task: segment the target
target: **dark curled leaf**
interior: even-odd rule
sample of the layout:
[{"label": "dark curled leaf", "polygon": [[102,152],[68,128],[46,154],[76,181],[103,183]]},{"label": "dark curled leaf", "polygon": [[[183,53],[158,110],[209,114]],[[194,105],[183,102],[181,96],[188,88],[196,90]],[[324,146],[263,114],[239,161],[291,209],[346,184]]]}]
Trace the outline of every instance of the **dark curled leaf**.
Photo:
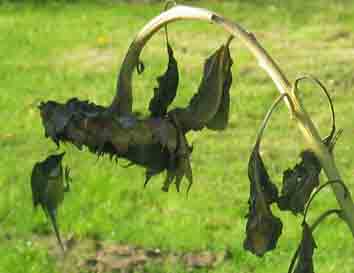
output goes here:
[{"label": "dark curled leaf", "polygon": [[249,251],[258,256],[263,256],[266,252],[275,248],[278,240],[282,232],[282,225],[281,220],[273,215],[270,206],[274,202],[278,201],[278,190],[275,184],[271,182],[270,178],[259,152],[261,140],[266,126],[275,108],[283,99],[284,95],[282,95],[276,99],[268,111],[264,119],[257,137],[256,143],[251,154],[248,164],[248,175],[250,183],[249,212],[247,216],[248,218],[246,228],[246,238],[244,242],[244,248]]},{"label": "dark curled leaf", "polygon": [[278,240],[282,232],[282,224],[279,218],[274,216],[271,211],[269,207],[264,208],[260,203],[261,202],[258,197],[254,197],[250,204],[250,210],[247,216],[248,219],[246,227],[246,238],[244,242],[244,248],[254,254],[261,257],[268,251],[273,250],[276,246]]},{"label": "dark curled leaf", "polygon": [[192,152],[192,148],[189,145],[185,136],[180,127],[178,120],[172,115],[170,118],[174,125],[177,131],[177,143],[176,150],[170,153],[169,159],[169,163],[167,169],[167,174],[162,190],[167,192],[169,189],[169,187],[174,181],[178,192],[180,191],[180,185],[183,178],[185,176],[189,182],[189,185],[187,189],[187,193],[188,193],[193,183],[192,171],[190,161],[190,156]]},{"label": "dark curled leaf", "polygon": [[[165,153],[166,157],[162,159],[162,158],[159,159],[160,165],[150,166],[146,171],[146,176],[144,186],[146,186],[152,177],[160,173],[161,171],[166,170],[166,177],[163,184],[162,189],[163,191],[168,192],[169,188],[171,184],[175,183],[177,191],[180,192],[180,185],[183,178],[186,177],[189,182],[189,185],[187,189],[187,193],[188,193],[193,182],[191,165],[190,162],[190,156],[192,149],[188,144],[185,134],[180,128],[178,120],[172,115],[168,118],[174,126],[175,130],[178,133],[175,135],[170,135],[169,138],[176,138],[174,142],[166,137],[166,133],[161,133],[164,131],[158,131],[157,136],[162,139],[160,140],[162,144],[162,149]],[[151,153],[151,155],[153,158],[155,153]]]},{"label": "dark curled leaf", "polygon": [[203,77],[197,93],[190,101],[190,106],[191,112],[195,115],[191,118],[198,118],[200,123],[207,123],[212,120],[220,108],[220,105],[223,94],[228,92],[228,89],[231,85],[231,69],[232,61],[228,47],[223,45],[211,56],[206,61],[204,67]]},{"label": "dark curled leaf", "polygon": [[280,198],[279,197],[278,205],[281,210],[287,210],[291,211],[295,214],[304,212],[305,206],[311,195],[313,191],[319,184],[319,176],[321,171],[321,167],[320,163],[313,152],[309,150],[306,150],[301,153],[301,162],[291,169],[286,170],[283,175],[283,185]]},{"label": "dark curled leaf", "polygon": [[248,175],[250,182],[251,191],[255,196],[256,192],[256,186],[258,182],[259,184],[266,203],[270,204],[277,201],[278,197],[278,190],[275,184],[272,183],[269,176],[263,161],[260,155],[259,150],[259,145],[256,145],[251,155],[248,166]]},{"label": "dark curled leaf", "polygon": [[249,251],[258,256],[263,256],[266,252],[275,248],[282,231],[282,224],[279,218],[275,217],[272,213],[269,205],[277,200],[278,192],[276,186],[271,182],[263,162],[259,153],[259,145],[256,144],[249,161],[248,170],[248,174],[250,182],[249,212],[247,216],[248,218],[246,229],[246,238],[244,242],[244,248]]},{"label": "dark curled leaf", "polygon": [[169,60],[167,69],[163,75],[157,78],[158,83],[158,87],[154,89],[154,95],[149,104],[149,108],[152,117],[161,117],[165,115],[168,107],[172,102],[176,95],[179,79],[178,67],[177,62],[174,57],[173,51],[168,42],[167,44],[167,48]]},{"label": "dark curled leaf", "polygon": [[[320,163],[315,154],[311,150],[306,150],[301,153],[301,162],[292,169],[287,169],[283,175],[283,186],[280,199],[279,197],[278,207],[282,210],[287,210],[291,211],[295,214],[304,212],[305,206],[309,199],[313,191],[319,184],[319,176],[322,168]],[[312,76],[306,76],[295,80],[295,92],[298,90],[297,83],[303,79],[309,79],[319,85],[327,97],[329,102],[332,115],[332,128],[329,135],[322,140],[322,142],[328,149],[331,153],[333,150],[336,142],[342,131],[343,130],[336,130],[335,113],[331,97],[322,83]]]},{"label": "dark curled leaf", "polygon": [[[58,206],[64,201],[64,192],[69,191],[69,180],[71,180],[69,176],[70,171],[67,167],[63,171],[62,160],[65,153],[62,153],[57,155],[51,155],[43,161],[35,164],[31,176],[31,184],[33,204],[35,209],[39,204],[52,223],[58,242],[64,251],[64,248],[60,236],[56,218]],[[64,184],[64,180],[66,180],[66,184]]]},{"label": "dark curled leaf", "polygon": [[310,228],[306,222],[304,222],[303,225],[303,231],[302,238],[299,251],[298,258],[295,269],[293,272],[296,273],[314,273],[313,259],[314,249],[317,248],[315,241],[313,237],[312,232]]},{"label": "dark curled leaf", "polygon": [[226,128],[228,122],[229,104],[229,90],[232,82],[231,71],[231,66],[233,62],[231,58],[228,44],[222,46],[211,56],[205,62],[204,67],[203,76],[197,92],[190,101],[189,105],[185,108],[178,108],[171,111],[171,113],[175,114],[180,122],[183,131],[196,130],[200,130],[206,126],[210,129],[219,130]]},{"label": "dark curled leaf", "polygon": [[[231,67],[233,63],[233,62],[230,56],[229,57],[230,61],[228,66],[226,68],[226,73],[223,85],[223,90],[219,108],[213,118],[208,121],[206,125],[207,128],[213,130],[222,130],[226,129],[229,120],[230,98],[230,90],[232,83],[232,78]],[[229,50],[227,47],[227,51],[229,55]]]},{"label": "dark curled leaf", "polygon": [[[163,184],[162,190],[167,192],[171,184],[175,183],[178,192],[179,191],[181,182],[184,177],[188,178],[189,184],[187,190],[187,194],[193,182],[192,177],[192,171],[190,163],[190,156],[192,149],[188,144],[185,134],[181,129],[178,121],[172,113],[168,117],[169,123],[172,127],[168,127],[163,123],[153,122],[154,130],[154,136],[159,140],[159,144],[151,149],[143,151],[140,150],[134,153],[135,155],[133,159],[130,155],[129,160],[130,160],[146,167],[144,187],[147,185],[152,177],[166,170],[166,177]],[[143,162],[138,158],[145,159],[146,162]],[[132,155],[132,149],[130,149],[129,154]]]}]

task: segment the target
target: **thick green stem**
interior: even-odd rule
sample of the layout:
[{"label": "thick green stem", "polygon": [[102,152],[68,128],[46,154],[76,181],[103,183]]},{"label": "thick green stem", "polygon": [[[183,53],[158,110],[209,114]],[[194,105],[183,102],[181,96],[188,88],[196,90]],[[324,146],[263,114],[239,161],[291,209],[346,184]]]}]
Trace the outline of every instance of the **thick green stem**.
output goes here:
[{"label": "thick green stem", "polygon": [[[179,20],[198,20],[210,22],[219,25],[232,35],[239,39],[255,57],[260,65],[268,74],[275,84],[281,94],[288,94],[286,101],[292,115],[295,119],[309,147],[316,155],[320,161],[328,180],[342,180],[333,158],[331,154],[322,142],[322,140],[315,126],[304,108],[291,91],[292,91],[292,86],[279,67],[258,42],[253,34],[247,31],[237,24],[219,15],[205,9],[196,8],[185,6],[176,6],[152,19],[149,23],[144,26],[130,46],[121,68],[117,85],[117,93],[111,105],[110,110],[116,114],[130,114],[132,111],[132,75],[139,62],[139,56],[144,46],[153,35],[162,27],[171,22]],[[354,238],[354,204],[350,195],[345,196],[345,192],[340,185],[333,184],[332,187],[342,211],[343,209],[344,218],[350,229]],[[291,99],[294,105],[294,109],[292,109],[288,98]]]}]

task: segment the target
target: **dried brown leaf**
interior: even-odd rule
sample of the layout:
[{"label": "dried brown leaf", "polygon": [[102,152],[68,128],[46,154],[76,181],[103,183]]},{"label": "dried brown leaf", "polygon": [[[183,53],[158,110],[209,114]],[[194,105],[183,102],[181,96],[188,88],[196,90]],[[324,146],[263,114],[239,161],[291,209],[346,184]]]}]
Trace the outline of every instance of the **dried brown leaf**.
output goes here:
[{"label": "dried brown leaf", "polygon": [[302,238],[300,246],[298,260],[295,268],[294,273],[314,273],[313,258],[314,251],[317,247],[310,228],[306,222],[304,222],[303,225],[303,231]]},{"label": "dried brown leaf", "polygon": [[309,150],[306,150],[301,153],[301,162],[292,169],[286,170],[283,175],[283,186],[279,200],[278,205],[281,210],[291,210],[294,214],[303,213],[307,202],[315,188],[319,185],[319,177],[321,170],[321,166],[317,158],[313,152]]},{"label": "dried brown leaf", "polygon": [[250,183],[249,212],[247,216],[246,234],[246,238],[244,242],[244,248],[249,251],[258,256],[263,256],[266,252],[275,248],[282,231],[282,224],[279,218],[275,217],[272,213],[270,206],[271,203],[277,200],[277,196],[278,192],[276,186],[271,182],[263,162],[259,153],[259,146],[257,143],[249,159],[248,172]]},{"label": "dried brown leaf", "polygon": [[164,74],[157,78],[158,83],[158,87],[154,89],[154,95],[149,104],[149,108],[152,117],[160,117],[164,116],[167,112],[168,107],[172,102],[176,95],[178,86],[179,78],[178,67],[176,59],[174,58],[174,54],[172,48],[168,42],[167,47],[169,61],[168,62],[168,67]]}]

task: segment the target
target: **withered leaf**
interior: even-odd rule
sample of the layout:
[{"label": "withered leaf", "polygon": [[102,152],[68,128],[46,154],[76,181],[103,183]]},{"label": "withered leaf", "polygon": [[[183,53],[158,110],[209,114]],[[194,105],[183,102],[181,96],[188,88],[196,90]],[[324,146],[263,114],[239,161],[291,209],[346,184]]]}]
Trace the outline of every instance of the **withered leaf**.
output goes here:
[{"label": "withered leaf", "polygon": [[279,218],[274,216],[270,208],[270,204],[276,201],[278,197],[278,191],[275,185],[270,180],[269,176],[259,153],[259,143],[255,145],[255,146],[250,157],[248,168],[248,174],[250,182],[249,212],[247,216],[248,218],[246,229],[246,238],[244,242],[244,248],[249,251],[258,256],[263,256],[266,252],[275,248],[282,231],[282,224]]},{"label": "withered leaf", "polygon": [[165,116],[168,107],[172,102],[176,95],[179,79],[178,67],[176,59],[174,58],[174,54],[172,49],[169,43],[167,43],[167,48],[169,61],[168,62],[168,67],[164,74],[157,78],[158,83],[158,87],[154,89],[154,95],[149,104],[149,108],[152,117],[160,117]]},{"label": "withered leaf", "polygon": [[[227,46],[223,45],[211,56],[206,61],[204,67],[203,77],[196,95],[194,95],[190,102],[190,109],[192,114],[191,118],[205,125],[212,120],[222,105],[220,105],[224,93],[228,93],[231,83],[231,69],[232,61],[229,49]],[[225,95],[226,99],[224,103],[227,107],[227,96]],[[213,123],[211,123],[211,128]]]},{"label": "withered leaf", "polygon": [[303,225],[303,231],[297,263],[295,268],[294,273],[314,273],[313,258],[314,251],[317,247],[310,228],[306,222],[304,222]]},{"label": "withered leaf", "polygon": [[210,129],[217,130],[221,130],[226,128],[228,122],[229,104],[230,99],[229,95],[229,91],[232,81],[231,70],[231,66],[233,62],[231,58],[228,44],[222,46],[206,60],[204,67],[203,76],[197,92],[190,101],[189,105],[185,108],[178,108],[171,111],[176,115],[184,131],[193,130],[200,130],[206,126]]},{"label": "withered leaf", "polygon": [[[300,163],[296,164],[294,168],[286,170],[283,174],[283,185],[280,198],[279,197],[278,206],[281,210],[289,210],[295,214],[304,213],[305,206],[314,190],[319,184],[319,177],[322,167],[316,155],[311,150],[307,149],[300,154],[301,159]],[[328,148],[329,152],[333,151],[336,142],[342,131],[340,130],[336,131],[335,112],[331,97],[323,84],[316,78],[308,74],[307,76],[301,77],[296,80],[294,86],[294,92],[298,91],[298,83],[303,80],[306,79],[310,80],[318,85],[328,98],[332,115],[332,127],[329,135],[322,140],[322,143]]]},{"label": "withered leaf", "polygon": [[282,210],[287,210],[291,211],[295,214],[302,213],[304,212],[305,206],[311,195],[313,191],[319,184],[319,177],[321,170],[321,166],[319,161],[313,152],[309,150],[306,150],[301,153],[301,162],[292,169],[288,169],[284,172],[283,177],[283,185],[280,197],[278,203],[278,207]]},{"label": "withered leaf", "polygon": [[192,153],[192,149],[188,143],[185,135],[182,131],[180,127],[177,119],[173,116],[170,117],[173,122],[178,133],[177,140],[177,146],[175,151],[170,156],[170,163],[167,170],[167,176],[163,188],[164,191],[168,191],[170,185],[175,181],[176,188],[179,193],[180,189],[180,185],[183,178],[185,176],[189,182],[189,185],[187,189],[187,193],[188,193],[193,183],[192,171],[190,161],[190,154]]},{"label": "withered leaf", "polygon": [[256,189],[257,183],[259,183],[261,191],[267,204],[271,204],[277,201],[278,197],[278,190],[275,184],[271,181],[263,161],[260,155],[259,149],[259,145],[256,144],[252,152],[249,160],[248,169],[248,175],[250,182],[250,189],[254,196],[256,193]]},{"label": "withered leaf", "polygon": [[[169,141],[165,142],[163,149],[166,153],[166,158],[161,163],[166,164],[162,166],[166,169],[166,177],[163,184],[162,190],[167,192],[171,184],[175,183],[177,191],[180,192],[180,185],[183,178],[186,177],[189,182],[189,185],[187,189],[187,193],[188,193],[193,182],[192,171],[190,161],[190,156],[192,152],[192,147],[190,147],[187,141],[185,134],[181,129],[178,121],[172,113],[169,117],[177,132],[176,138],[176,145],[174,149],[170,149],[175,145],[170,146],[168,145]],[[151,177],[157,174],[163,170],[149,167],[146,172],[146,177],[144,185],[145,187],[149,181],[150,181]]]},{"label": "withered leaf", "polygon": [[232,83],[232,78],[231,67],[233,63],[233,62],[230,56],[229,55],[230,60],[229,64],[227,67],[226,73],[223,85],[223,91],[220,103],[219,108],[213,118],[208,121],[206,125],[207,128],[213,130],[222,130],[226,129],[229,120],[230,100],[230,90]]},{"label": "withered leaf", "polygon": [[[33,204],[35,209],[39,204],[52,223],[59,244],[64,251],[64,249],[56,220],[57,210],[64,199],[64,192],[69,191],[69,169],[67,168],[63,172],[62,160],[65,153],[55,155],[51,155],[43,161],[35,164],[31,176],[31,184]],[[66,184],[64,186],[64,180],[66,180]]]},{"label": "withered leaf", "polygon": [[248,219],[246,227],[246,238],[244,242],[244,248],[254,254],[261,257],[268,251],[273,250],[276,246],[278,240],[282,232],[282,225],[281,220],[277,217],[273,215],[269,207],[265,207],[259,203],[263,202],[259,198],[255,197],[250,203],[250,210],[248,216],[247,214]]}]

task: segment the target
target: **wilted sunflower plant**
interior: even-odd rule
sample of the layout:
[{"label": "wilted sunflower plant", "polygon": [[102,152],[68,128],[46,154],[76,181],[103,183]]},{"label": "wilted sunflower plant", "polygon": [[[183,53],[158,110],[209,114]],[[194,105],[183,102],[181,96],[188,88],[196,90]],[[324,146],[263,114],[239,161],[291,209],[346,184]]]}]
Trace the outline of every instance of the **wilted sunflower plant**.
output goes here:
[{"label": "wilted sunflower plant", "polygon": [[[260,257],[275,248],[282,232],[282,221],[272,213],[271,205],[276,204],[280,210],[303,215],[303,232],[302,239],[289,267],[289,272],[305,273],[313,272],[312,256],[316,247],[313,232],[320,222],[329,215],[336,214],[345,221],[354,237],[354,206],[351,195],[341,178],[332,155],[335,143],[342,130],[336,129],[334,108],[329,94],[324,85],[313,76],[306,76],[296,79],[292,85],[279,67],[259,43],[254,35],[235,23],[209,10],[174,4],[145,25],[132,42],[122,64],[118,77],[115,97],[110,106],[103,106],[73,98],[64,103],[52,101],[42,102],[39,107],[46,137],[52,139],[58,147],[63,142],[69,142],[81,150],[85,147],[91,152],[99,156],[108,155],[113,159],[123,158],[146,169],[145,187],[153,176],[165,172],[167,173],[161,190],[168,191],[173,183],[179,192],[184,176],[188,182],[187,194],[192,185],[193,179],[190,158],[193,150],[186,136],[191,131],[199,131],[205,128],[218,131],[226,129],[229,121],[230,95],[233,62],[229,47],[234,37],[240,40],[254,56],[273,81],[280,94],[268,111],[259,131],[248,165],[248,175],[250,184],[249,209],[247,216],[246,233],[243,245],[245,249]],[[187,106],[169,109],[177,93],[179,78],[178,64],[174,54],[173,47],[168,40],[167,25],[175,21],[187,19],[205,21],[220,26],[230,34],[230,38],[205,60],[202,79],[197,92],[192,98]],[[274,109],[283,102],[288,106],[291,117],[297,124],[308,146],[300,155],[301,161],[292,168],[284,171],[281,191],[272,181],[260,152],[263,133]],[[133,112],[132,76],[135,70],[142,74],[144,66],[139,57],[143,48],[155,33],[161,28],[165,28],[166,50],[168,58],[168,65],[164,74],[157,78],[157,85],[148,107],[150,113],[148,117],[142,118]],[[69,177],[68,167],[64,173],[61,161],[64,154],[58,154],[36,164],[32,174],[32,184],[34,205],[40,204],[54,224],[58,205],[63,200]],[[328,98],[332,116],[332,127],[328,136],[322,139],[308,114],[305,110],[298,95],[300,82],[308,80],[323,91]],[[340,208],[327,211],[312,224],[307,223],[306,217],[312,200],[322,188],[331,185]],[[323,170],[329,182],[320,186],[319,174]],[[61,245],[59,233],[58,238]]]}]

